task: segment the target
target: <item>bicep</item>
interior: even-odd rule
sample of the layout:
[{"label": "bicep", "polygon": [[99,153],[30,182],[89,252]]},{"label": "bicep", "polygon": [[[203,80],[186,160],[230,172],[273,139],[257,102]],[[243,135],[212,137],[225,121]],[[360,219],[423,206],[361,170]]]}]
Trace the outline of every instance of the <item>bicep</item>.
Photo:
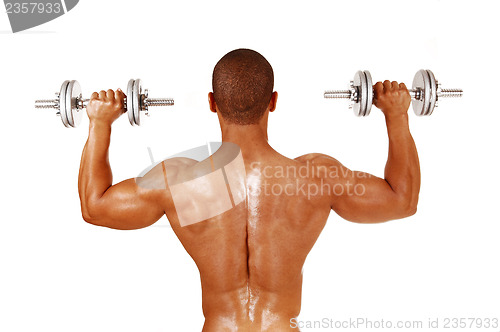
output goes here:
[{"label": "bicep", "polygon": [[87,222],[97,225],[117,229],[137,229],[149,226],[156,222],[164,213],[162,206],[162,196],[160,190],[154,190],[145,188],[138,185],[135,179],[129,179],[110,187],[100,198],[94,200],[89,208],[90,220]]}]

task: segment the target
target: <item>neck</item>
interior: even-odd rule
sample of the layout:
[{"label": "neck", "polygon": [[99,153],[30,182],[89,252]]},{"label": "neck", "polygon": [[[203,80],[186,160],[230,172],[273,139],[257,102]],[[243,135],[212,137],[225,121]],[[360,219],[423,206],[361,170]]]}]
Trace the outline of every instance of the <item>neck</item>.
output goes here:
[{"label": "neck", "polygon": [[271,149],[271,148],[268,142],[267,127],[260,124],[250,125],[235,125],[231,124],[222,126],[222,142],[229,142],[237,144],[242,150],[248,153],[257,152],[262,152]]}]

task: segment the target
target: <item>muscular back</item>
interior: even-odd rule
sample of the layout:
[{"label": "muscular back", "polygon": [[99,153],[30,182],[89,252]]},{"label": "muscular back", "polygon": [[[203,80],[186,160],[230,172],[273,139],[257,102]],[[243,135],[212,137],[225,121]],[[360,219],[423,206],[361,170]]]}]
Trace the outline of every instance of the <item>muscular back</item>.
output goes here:
[{"label": "muscular back", "polygon": [[[241,148],[241,163],[229,164],[222,148],[209,158],[199,162],[185,158],[175,158],[159,164],[141,179],[129,179],[113,185],[108,156],[112,122],[123,113],[124,93],[111,90],[94,93],[87,109],[90,121],[89,137],[83,151],[79,177],[79,191],[83,219],[91,224],[118,229],[136,229],[149,226],[166,214],[176,234],[199,268],[203,291],[203,310],[206,318],[204,331],[291,331],[290,320],[299,314],[303,262],[323,228],[331,208],[344,219],[355,222],[380,222],[407,217],[416,212],[420,185],[420,170],[416,148],[409,129],[407,111],[411,98],[405,86],[396,82],[378,82],[374,87],[374,103],[385,115],[390,148],[383,179],[361,172],[352,172],[331,157],[313,154],[290,160],[280,155],[269,146],[267,138],[267,118],[276,108],[277,93],[273,92],[267,108],[256,123],[242,115],[254,106],[256,97],[248,89],[259,87],[262,80],[267,80],[266,89],[272,90],[272,70],[265,59],[247,55],[248,50],[240,50],[244,59],[232,56],[225,60],[235,65],[250,63],[249,68],[236,70],[230,65],[222,65],[221,88],[227,87],[227,97],[242,113],[235,123],[226,120],[217,105],[214,94],[209,93],[210,109],[218,115],[224,142],[237,142]],[[260,74],[249,71],[263,66],[270,69]],[[268,95],[256,99],[268,100]]]},{"label": "muscular back", "polygon": [[[117,229],[134,229],[147,227],[166,214],[177,236],[200,270],[203,295],[204,331],[291,331],[290,320],[299,314],[303,263],[325,224],[331,209],[345,219],[355,222],[378,222],[405,217],[415,213],[418,190],[419,177],[408,176],[409,180],[404,182],[389,181],[365,173],[350,171],[333,158],[324,155],[312,154],[292,160],[279,155],[270,146],[255,148],[250,143],[248,148],[241,148],[241,166],[226,165],[227,158],[220,158],[221,149],[208,159],[199,162],[185,158],[176,158],[162,162],[140,179],[129,179],[108,188],[98,200],[87,202],[82,199],[82,209],[85,220],[90,223]],[[386,169],[386,177],[412,170],[394,168],[390,157]],[[81,195],[85,198],[87,187],[81,185]]]},{"label": "muscular back", "polygon": [[[331,208],[329,195],[319,192],[321,177],[312,170],[314,166],[303,158],[298,160],[288,159],[271,150],[255,155],[247,155],[243,150],[244,174],[239,174],[245,199],[230,209],[216,216],[184,226],[179,216],[185,214],[184,209],[202,211],[221,194],[211,180],[198,176],[194,201],[183,203],[183,198],[175,195],[171,185],[166,197],[166,212],[174,231],[199,268],[203,292],[203,311],[206,318],[205,331],[239,330],[264,331],[290,330],[290,319],[298,316],[300,308],[303,263],[325,224]],[[210,164],[207,160],[200,163],[192,160],[176,160],[165,161],[169,184],[188,174],[201,174],[200,170]],[[216,153],[211,158],[212,169],[218,158]],[[189,196],[189,191],[182,187],[182,193]],[[229,178],[235,174],[225,175]]]}]

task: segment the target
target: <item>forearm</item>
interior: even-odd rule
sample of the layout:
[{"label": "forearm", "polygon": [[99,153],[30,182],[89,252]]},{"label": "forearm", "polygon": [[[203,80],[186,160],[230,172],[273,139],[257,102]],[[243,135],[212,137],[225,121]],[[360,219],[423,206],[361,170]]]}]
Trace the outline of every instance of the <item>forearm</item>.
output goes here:
[{"label": "forearm", "polygon": [[111,131],[111,125],[97,122],[91,122],[89,129],[89,136],[83,151],[82,156],[79,175],[79,191],[82,208],[82,213],[87,216],[91,215],[89,206],[101,198],[106,191],[112,184],[112,174],[109,162],[109,155],[108,157]]},{"label": "forearm", "polygon": [[397,199],[403,203],[404,207],[413,210],[416,208],[420,186],[420,169],[417,150],[409,129],[408,118],[408,113],[390,117],[386,117],[386,121],[389,140],[389,149],[388,158],[385,170],[385,179],[389,184],[396,195]]}]

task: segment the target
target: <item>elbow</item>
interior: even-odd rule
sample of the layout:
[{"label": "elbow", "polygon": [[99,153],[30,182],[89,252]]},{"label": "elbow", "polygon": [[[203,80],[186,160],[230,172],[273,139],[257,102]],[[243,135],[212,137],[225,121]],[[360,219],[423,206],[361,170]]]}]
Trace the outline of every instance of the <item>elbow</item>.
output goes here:
[{"label": "elbow", "polygon": [[405,211],[406,216],[404,217],[409,217],[415,215],[417,211],[417,206],[415,205],[413,206],[412,206]]},{"label": "elbow", "polygon": [[99,225],[97,218],[93,217],[91,214],[82,211],[82,217],[85,222],[89,224],[97,226],[98,225]]},{"label": "elbow", "polygon": [[82,217],[84,221],[90,224],[95,225],[97,224],[96,219],[89,214],[90,213],[84,212],[82,209]]},{"label": "elbow", "polygon": [[90,201],[85,202],[81,201],[81,207],[82,217],[84,221],[90,224],[95,225],[99,225],[99,213],[96,202]]},{"label": "elbow", "polygon": [[415,197],[412,195],[408,196],[404,196],[400,198],[398,203],[397,206],[399,206],[398,213],[399,217],[398,219],[406,218],[415,215],[417,211],[418,199],[418,195]]}]

